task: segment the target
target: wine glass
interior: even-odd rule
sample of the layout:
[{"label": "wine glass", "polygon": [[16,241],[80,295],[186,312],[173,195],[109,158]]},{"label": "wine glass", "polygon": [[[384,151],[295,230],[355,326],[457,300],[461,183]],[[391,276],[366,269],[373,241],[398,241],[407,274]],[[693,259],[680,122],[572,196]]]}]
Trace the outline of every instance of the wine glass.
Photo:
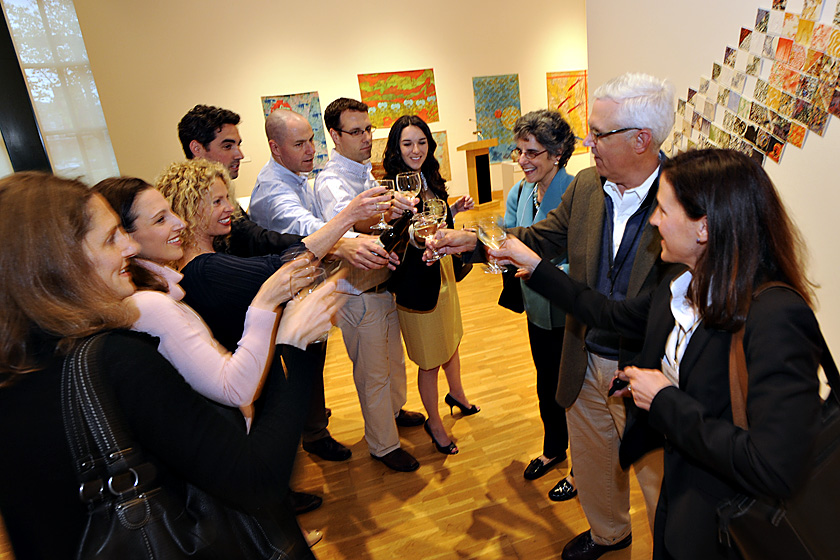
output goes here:
[{"label": "wine glass", "polygon": [[[437,216],[425,211],[419,212],[412,217],[414,228],[414,236],[420,238],[425,241],[434,236],[439,226],[439,222]],[[431,261],[438,260],[443,256],[433,249]]]},{"label": "wine glass", "polygon": [[[506,233],[503,226],[503,220],[501,216],[493,215],[479,220],[478,225],[478,238],[484,245],[493,249],[499,249],[506,237]],[[506,272],[505,268],[500,266],[492,259],[488,258],[486,273],[499,274]]]},{"label": "wine glass", "polygon": [[424,201],[423,210],[437,217],[438,222],[443,226],[446,222],[447,213],[446,208],[446,202],[437,198]]},{"label": "wine glass", "polygon": [[[317,288],[326,281],[327,275],[325,268],[321,265],[317,265],[308,270],[309,267],[293,271],[290,276],[290,287],[293,294],[293,300],[300,301],[310,294]],[[316,343],[325,342],[329,336],[329,331],[326,332],[311,343]],[[295,286],[307,281],[310,283],[294,294]]]},{"label": "wine glass", "polygon": [[409,202],[418,196],[422,187],[422,179],[419,172],[406,172],[404,173],[399,173],[396,177],[396,187],[397,191],[401,192],[403,196],[407,198]]},{"label": "wine glass", "polygon": [[[380,219],[378,223],[372,225],[370,229],[375,230],[384,231],[389,230],[393,227],[385,221],[385,214],[383,211],[380,215]],[[375,179],[376,186],[385,187],[389,191],[394,191],[394,181],[390,179]]]}]

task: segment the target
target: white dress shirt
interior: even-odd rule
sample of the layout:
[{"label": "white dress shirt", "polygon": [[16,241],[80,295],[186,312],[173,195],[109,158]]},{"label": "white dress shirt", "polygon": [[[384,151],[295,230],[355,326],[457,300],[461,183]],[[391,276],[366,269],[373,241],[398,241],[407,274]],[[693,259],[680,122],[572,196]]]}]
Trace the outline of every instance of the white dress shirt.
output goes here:
[{"label": "white dress shirt", "polygon": [[250,200],[249,213],[253,221],[264,228],[279,232],[307,236],[321,228],[326,222],[319,217],[323,214],[318,207],[314,191],[310,186],[305,176],[296,174],[277,162],[272,157],[260,171]]},{"label": "white dress shirt", "polygon": [[632,216],[640,207],[647,196],[652,185],[659,173],[659,165],[653,172],[640,186],[630,189],[626,189],[622,195],[618,187],[613,181],[606,181],[603,188],[606,194],[613,200],[613,257],[615,257],[621,243],[627,223]]}]

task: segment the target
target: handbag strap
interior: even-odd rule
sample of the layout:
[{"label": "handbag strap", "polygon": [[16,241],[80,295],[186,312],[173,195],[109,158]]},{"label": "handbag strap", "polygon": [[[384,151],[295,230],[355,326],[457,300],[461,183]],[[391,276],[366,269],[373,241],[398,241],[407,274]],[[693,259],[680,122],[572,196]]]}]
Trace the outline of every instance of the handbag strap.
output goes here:
[{"label": "handbag strap", "polygon": [[[743,340],[744,340],[745,324],[732,335],[730,346],[729,361],[729,378],[730,394],[733,422],[737,426],[745,430],[749,428],[746,407],[748,384],[748,375]],[[818,343],[821,348],[821,358],[820,363],[831,390],[829,397],[835,399],[840,405],[840,374],[822,332],[820,330]],[[759,286],[753,294],[753,299],[771,287],[784,288],[799,293],[795,288],[783,282],[774,281],[765,283]]]},{"label": "handbag strap", "polygon": [[127,493],[136,494],[155,480],[156,471],[151,463],[141,461],[124,424],[113,394],[105,387],[100,371],[98,359],[105,335],[97,334],[85,340],[65,358],[62,371],[61,386],[61,403],[66,437],[76,466],[77,476],[80,482],[80,498],[84,501],[103,499],[106,489],[116,497]]}]

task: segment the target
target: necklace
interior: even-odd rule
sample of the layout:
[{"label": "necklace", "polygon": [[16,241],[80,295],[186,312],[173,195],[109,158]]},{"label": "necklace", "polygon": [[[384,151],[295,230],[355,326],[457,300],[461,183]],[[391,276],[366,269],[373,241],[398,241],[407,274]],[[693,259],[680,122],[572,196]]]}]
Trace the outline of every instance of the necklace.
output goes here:
[{"label": "necklace", "polygon": [[540,205],[541,204],[538,200],[537,196],[538,188],[539,183],[535,183],[534,187],[532,191],[531,195],[533,202],[534,208],[534,212],[535,216],[538,211],[539,211]]},{"label": "necklace", "polygon": [[681,347],[686,344],[686,340],[691,333],[695,330],[701,320],[699,318],[687,329],[685,329],[677,322],[678,332],[677,330],[674,351],[674,358],[673,363],[678,370],[680,360],[679,356]]}]

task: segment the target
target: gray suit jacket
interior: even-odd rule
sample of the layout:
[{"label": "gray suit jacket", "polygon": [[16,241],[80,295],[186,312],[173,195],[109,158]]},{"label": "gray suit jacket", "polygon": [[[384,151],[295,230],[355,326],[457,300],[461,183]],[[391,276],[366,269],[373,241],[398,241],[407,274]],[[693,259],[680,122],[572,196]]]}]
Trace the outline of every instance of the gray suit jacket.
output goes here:
[{"label": "gray suit jacket", "polygon": [[[569,275],[574,279],[585,283],[592,288],[596,287],[605,209],[603,185],[606,180],[598,175],[595,166],[579,172],[564,194],[561,204],[543,220],[527,228],[513,228],[508,231],[534,250],[544,259],[567,256],[569,263]],[[579,394],[585,375],[587,363],[585,344],[586,326],[572,316],[567,314],[556,400],[560,405],[567,408],[573,404]],[[673,266],[662,263],[659,257],[661,249],[658,230],[646,222],[632,268],[627,297],[631,298],[651,292]],[[619,364],[628,363],[641,349],[640,340],[621,339]],[[647,212],[646,221],[655,208],[654,203]],[[658,177],[651,188],[655,192],[658,187]]]}]

